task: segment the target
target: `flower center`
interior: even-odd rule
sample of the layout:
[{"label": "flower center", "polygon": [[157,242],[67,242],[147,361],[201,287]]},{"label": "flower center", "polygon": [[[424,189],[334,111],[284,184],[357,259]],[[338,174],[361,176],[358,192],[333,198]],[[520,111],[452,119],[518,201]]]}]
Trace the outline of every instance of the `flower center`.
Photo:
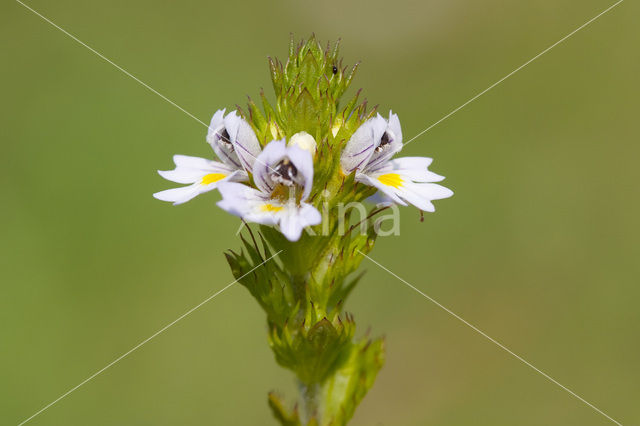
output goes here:
[{"label": "flower center", "polygon": [[298,173],[297,169],[289,159],[286,157],[281,161],[272,169],[272,173],[270,175],[271,179],[276,183],[281,184],[287,186],[292,186],[299,182]]},{"label": "flower center", "polygon": [[381,140],[380,144],[376,147],[374,151],[377,153],[383,152],[385,150],[390,147],[390,145],[393,140],[393,139],[389,134],[389,133],[385,131],[381,139]]},{"label": "flower center", "polygon": [[226,128],[223,128],[222,130],[218,132],[219,140],[220,144],[226,148],[227,150],[232,151],[234,150],[233,145],[230,140],[230,136]]}]

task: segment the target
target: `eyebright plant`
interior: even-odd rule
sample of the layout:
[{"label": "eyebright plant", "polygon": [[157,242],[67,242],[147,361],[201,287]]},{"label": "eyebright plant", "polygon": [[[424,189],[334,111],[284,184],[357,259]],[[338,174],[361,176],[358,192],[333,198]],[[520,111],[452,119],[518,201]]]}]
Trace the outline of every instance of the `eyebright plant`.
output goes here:
[{"label": "eyebright plant", "polygon": [[[376,239],[375,215],[392,205],[412,205],[423,211],[434,212],[432,201],[452,196],[451,190],[437,184],[443,177],[429,171],[430,158],[415,157],[391,158],[403,148],[399,117],[391,111],[386,119],[359,99],[360,91],[343,104],[341,98],[351,83],[357,66],[345,67],[338,55],[338,42],[324,50],[313,35],[308,41],[296,44],[292,38],[286,63],[269,58],[270,71],[276,98],[273,105],[260,93],[262,109],[250,99],[246,108],[230,112],[219,110],[213,116],[206,139],[219,159],[215,160],[179,155],[174,156],[175,170],[158,172],[167,180],[186,185],[153,194],[160,200],[181,204],[203,193],[217,189],[223,198],[217,204],[222,209],[241,218],[246,225],[247,237],[241,235],[243,250],[224,253],[233,273],[266,312],[269,344],[279,364],[296,374],[302,401],[289,408],[275,393],[269,394],[268,402],[276,419],[283,425],[345,425],[353,415],[356,407],[371,387],[384,361],[384,339],[366,336],[356,338],[354,317],[343,310],[345,301],[362,275],[353,276],[364,256],[372,250]],[[350,203],[361,203],[371,199],[376,200],[363,220],[349,227],[343,225],[355,221],[352,210],[339,208]],[[258,224],[257,232],[253,232],[248,223]],[[275,260],[265,262],[277,253]]]}]

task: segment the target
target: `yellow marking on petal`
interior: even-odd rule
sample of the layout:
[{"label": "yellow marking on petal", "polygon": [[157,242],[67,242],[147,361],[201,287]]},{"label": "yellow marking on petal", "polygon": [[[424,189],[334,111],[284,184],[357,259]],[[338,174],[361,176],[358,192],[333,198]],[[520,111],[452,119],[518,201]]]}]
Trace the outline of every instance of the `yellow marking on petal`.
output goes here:
[{"label": "yellow marking on petal", "polygon": [[266,204],[265,204],[260,207],[261,211],[266,212],[273,212],[273,213],[281,211],[283,208],[282,206],[278,206],[268,203]]},{"label": "yellow marking on petal", "polygon": [[227,175],[220,173],[212,173],[206,175],[202,178],[201,183],[203,185],[207,185],[218,181],[226,177]]},{"label": "yellow marking on petal", "polygon": [[385,174],[381,175],[377,178],[382,184],[393,187],[397,189],[401,187],[402,187],[404,181],[400,175],[396,173],[387,173],[389,174]]}]

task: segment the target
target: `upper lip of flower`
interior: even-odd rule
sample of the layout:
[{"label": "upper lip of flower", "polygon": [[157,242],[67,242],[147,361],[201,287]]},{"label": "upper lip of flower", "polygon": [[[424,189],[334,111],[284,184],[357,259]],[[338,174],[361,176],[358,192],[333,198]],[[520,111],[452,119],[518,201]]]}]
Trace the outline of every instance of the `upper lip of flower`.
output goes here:
[{"label": "upper lip of flower", "polygon": [[357,129],[350,139],[345,147],[341,157],[341,165],[344,172],[348,174],[355,170],[365,172],[379,165],[384,163],[396,153],[402,149],[402,134],[399,120],[397,115],[390,111],[388,120],[378,114],[365,122]]},{"label": "upper lip of flower", "polygon": [[216,111],[211,121],[206,139],[222,162],[236,168],[244,170],[251,173],[255,161],[261,150],[259,142],[251,126],[234,111],[224,116],[226,109]]}]

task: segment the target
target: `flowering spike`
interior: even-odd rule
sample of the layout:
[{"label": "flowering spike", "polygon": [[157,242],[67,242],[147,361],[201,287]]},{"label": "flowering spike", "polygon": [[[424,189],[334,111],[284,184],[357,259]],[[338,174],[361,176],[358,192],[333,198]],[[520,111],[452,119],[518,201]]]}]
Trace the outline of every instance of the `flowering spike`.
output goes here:
[{"label": "flowering spike", "polygon": [[[240,253],[230,250],[224,253],[233,274],[256,300],[266,315],[269,344],[278,363],[296,374],[302,392],[301,409],[286,410],[280,398],[269,393],[269,405],[278,423],[288,426],[341,426],[347,423],[374,380],[384,361],[384,339],[356,338],[354,315],[343,311],[344,303],[364,274],[353,275],[375,244],[379,214],[391,206],[412,204],[422,211],[434,211],[433,200],[450,196],[452,192],[436,183],[444,178],[428,170],[432,159],[417,157],[393,158],[402,148],[402,133],[398,116],[391,112],[383,116],[361,99],[361,90],[343,104],[341,98],[351,84],[359,64],[347,67],[339,56],[339,41],[323,47],[314,36],[296,43],[292,35],[286,62],[267,58],[276,101],[270,103],[261,89],[259,105],[248,97],[247,108],[232,111],[220,110],[213,115],[206,139],[219,161],[179,155],[174,157],[175,169],[158,172],[165,178],[185,186],[155,193],[156,198],[180,204],[206,192],[218,190],[222,197],[218,207],[241,218],[247,230],[240,234],[242,249]],[[365,211],[359,216],[344,207],[355,203]],[[378,200],[377,207],[364,207],[363,202],[374,195]],[[258,239],[249,225],[252,221],[258,224]]]}]

